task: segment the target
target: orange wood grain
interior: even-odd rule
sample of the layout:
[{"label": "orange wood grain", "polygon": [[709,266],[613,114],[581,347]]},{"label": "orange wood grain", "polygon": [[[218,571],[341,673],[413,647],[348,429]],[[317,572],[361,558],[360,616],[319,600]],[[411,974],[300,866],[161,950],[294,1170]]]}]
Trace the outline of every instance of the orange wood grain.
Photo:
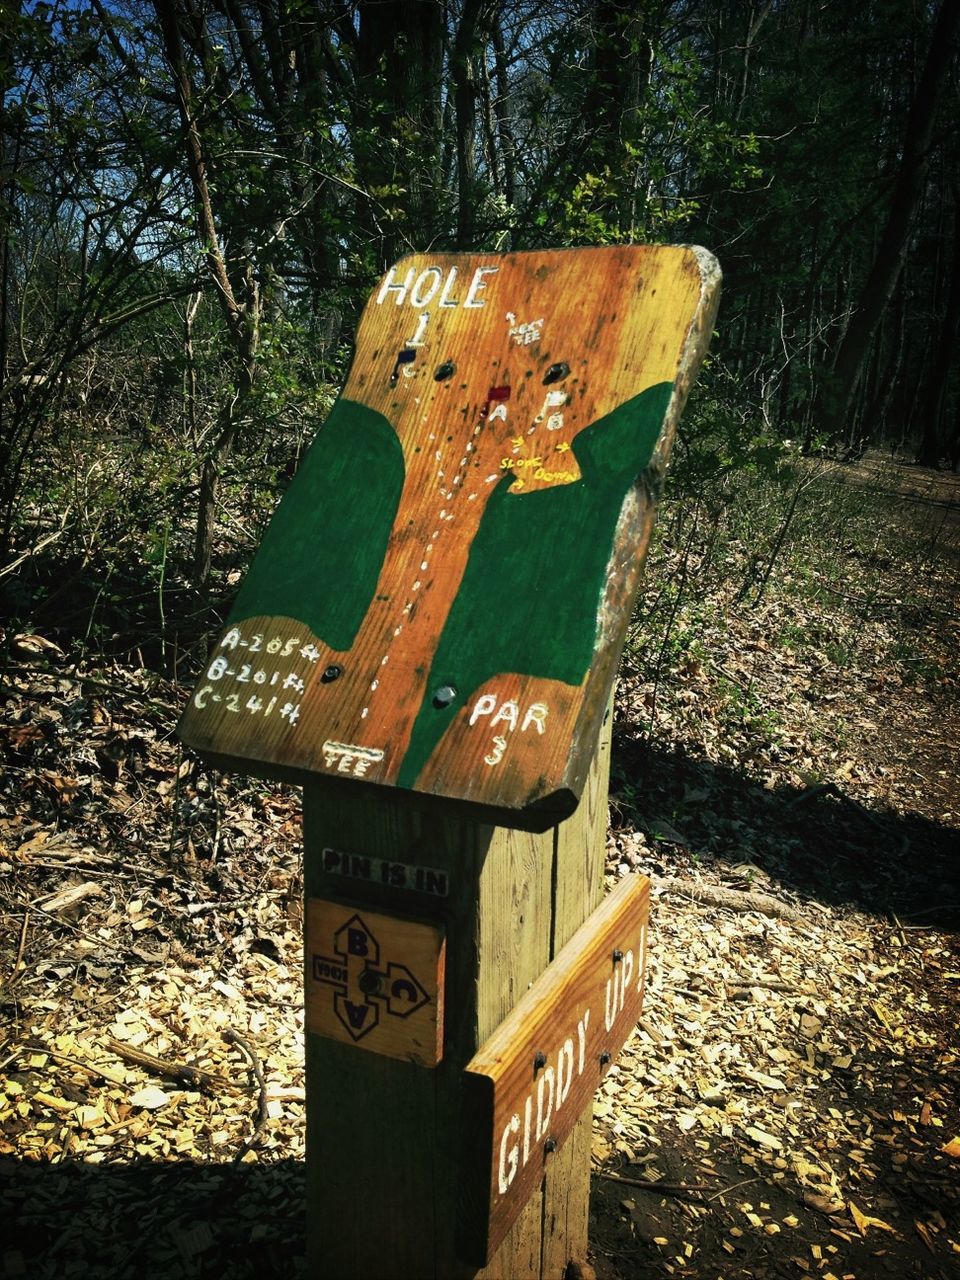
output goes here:
[{"label": "orange wood grain", "polygon": [[476,1165],[466,1165],[459,1214],[459,1241],[464,1259],[483,1267],[540,1183],[638,1019],[642,1003],[650,885],[647,877],[631,876],[622,881],[579,930],[465,1068],[463,1087],[464,1148],[475,1153]]},{"label": "orange wood grain", "polygon": [[433,1067],[442,1059],[445,956],[445,936],[442,927],[322,899],[307,898],[305,917],[305,1024],[308,1031],[375,1054]]},{"label": "orange wood grain", "polygon": [[[379,574],[356,638],[348,650],[336,649],[292,615],[244,618],[243,634],[299,641],[290,657],[266,673],[302,683],[293,714],[281,714],[289,699],[251,711],[239,676],[201,677],[178,730],[186,743],[224,763],[301,781],[308,776],[349,778],[485,807],[512,825],[543,829],[573,810],[582,788],[639,583],[658,488],[682,405],[707,343],[718,298],[717,266],[705,251],[679,247],[617,246],[501,255],[416,255],[397,264],[375,290],[359,324],[356,355],[341,398],[380,413],[396,432],[403,458],[402,494]],[[414,736],[436,693],[434,663],[492,493],[510,476],[509,494],[518,501],[583,483],[575,449],[582,431],[651,387],[673,385],[650,465],[622,499],[611,544],[603,549],[607,569],[582,624],[593,637],[593,658],[571,682],[532,669],[521,642],[486,679],[457,691],[456,713],[408,779],[401,777]],[[495,725],[470,719],[478,698],[490,691],[505,700],[508,690],[551,709],[544,733],[498,732]],[[543,577],[524,581],[522,547],[504,572],[517,579],[515,597],[505,584],[501,609],[525,609],[527,634],[553,626],[550,611],[531,608],[531,595],[544,591]],[[548,570],[558,584],[574,570],[560,557]],[[346,563],[342,579],[316,588],[336,593],[352,588]],[[330,742],[366,748],[354,758],[326,749]],[[557,363],[570,368],[556,383],[543,381]],[[331,665],[343,672],[334,682],[322,678]],[[221,656],[222,636],[212,649],[211,663]],[[444,365],[456,366],[450,377],[436,378]],[[303,646],[313,646],[316,658],[302,658]],[[478,614],[478,628],[495,622]]]}]

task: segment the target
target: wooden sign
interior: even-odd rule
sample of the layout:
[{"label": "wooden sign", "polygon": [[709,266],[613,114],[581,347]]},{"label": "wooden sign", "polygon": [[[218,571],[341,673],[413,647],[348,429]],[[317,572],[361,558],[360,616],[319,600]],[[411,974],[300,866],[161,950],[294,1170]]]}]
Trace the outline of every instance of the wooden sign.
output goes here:
[{"label": "wooden sign", "polygon": [[305,925],[305,1023],[307,1031],[380,1055],[408,1060],[431,1068],[442,1059],[445,940],[443,930],[435,925],[398,918],[328,900],[307,898]]},{"label": "wooden sign", "polygon": [[403,259],[385,275],[363,313],[349,380],[278,509],[179,726],[182,740],[225,766],[302,781],[309,776],[358,781],[471,803],[499,824],[543,830],[572,812],[582,790],[636,594],[656,497],[679,415],[707,344],[718,299],[719,270],[707,251],[685,247],[619,246],[497,255],[419,255]]},{"label": "wooden sign", "polygon": [[612,1061],[637,1023],[642,1003],[650,885],[647,877],[628,876],[591,916],[466,1067],[462,1097],[464,1159],[458,1215],[458,1248],[465,1261],[482,1268],[543,1179],[552,1157],[571,1132]]}]

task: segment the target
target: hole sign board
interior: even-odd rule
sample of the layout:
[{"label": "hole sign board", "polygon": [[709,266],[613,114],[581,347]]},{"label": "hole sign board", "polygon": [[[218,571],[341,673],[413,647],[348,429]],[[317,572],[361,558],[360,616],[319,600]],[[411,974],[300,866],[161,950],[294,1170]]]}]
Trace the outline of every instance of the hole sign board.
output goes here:
[{"label": "hole sign board", "polygon": [[605,899],[467,1065],[462,1086],[462,1162],[458,1202],[458,1251],[465,1261],[483,1268],[543,1178],[553,1156],[570,1134],[611,1063],[636,1025],[643,1000],[650,881],[644,876],[629,876]]},{"label": "hole sign board", "polygon": [[720,292],[716,260],[699,248],[616,246],[496,255],[417,255],[399,261],[383,278],[363,311],[350,377],[275,514],[179,725],[184,742],[224,765],[297,781],[319,776],[465,802],[499,825],[545,829],[574,810],[590,764],[637,589],[656,496],[682,406],[707,344]]}]

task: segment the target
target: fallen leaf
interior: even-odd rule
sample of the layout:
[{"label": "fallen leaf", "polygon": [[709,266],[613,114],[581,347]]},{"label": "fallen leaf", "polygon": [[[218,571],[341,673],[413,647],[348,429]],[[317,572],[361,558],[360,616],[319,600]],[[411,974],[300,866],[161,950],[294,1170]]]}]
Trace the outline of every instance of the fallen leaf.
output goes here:
[{"label": "fallen leaf", "polygon": [[778,1138],[754,1126],[746,1127],[745,1133],[756,1143],[768,1149],[775,1150],[781,1149],[782,1143]]},{"label": "fallen leaf", "polygon": [[804,1192],[803,1201],[806,1206],[824,1214],[833,1215],[843,1210],[844,1206],[842,1200],[836,1199],[811,1192]]},{"label": "fallen leaf", "polygon": [[131,1105],[149,1109],[157,1109],[167,1105],[170,1100],[170,1095],[157,1086],[149,1085],[130,1096],[129,1101]]},{"label": "fallen leaf", "polygon": [[881,1219],[862,1213],[854,1202],[850,1201],[847,1206],[851,1216],[861,1235],[865,1236],[868,1228],[875,1227],[893,1233],[894,1228]]},{"label": "fallen leaf", "polygon": [[53,656],[64,657],[64,651],[59,645],[39,635],[22,633],[14,637],[14,647],[23,655],[37,655],[44,653]]}]

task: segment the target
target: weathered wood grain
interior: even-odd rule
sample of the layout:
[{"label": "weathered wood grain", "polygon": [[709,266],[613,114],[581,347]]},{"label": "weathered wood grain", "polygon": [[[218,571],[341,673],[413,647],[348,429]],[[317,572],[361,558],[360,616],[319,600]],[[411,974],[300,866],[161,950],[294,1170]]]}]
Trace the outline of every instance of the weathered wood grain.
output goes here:
[{"label": "weathered wood grain", "polygon": [[476,1153],[476,1183],[462,1188],[459,1241],[464,1257],[483,1266],[538,1186],[639,1017],[643,991],[646,928],[649,910],[649,881],[644,877],[631,877],[622,882],[586,922],[470,1062],[465,1071],[463,1091],[464,1145]]},{"label": "weathered wood grain", "polygon": [[586,1256],[589,1178],[590,1102],[583,1106],[577,1130],[560,1152],[484,1268],[459,1260],[456,1254],[455,1228],[463,1178],[476,1180],[481,1154],[464,1145],[461,1124],[461,1082],[466,1063],[495,1031],[600,899],[610,744],[610,722],[603,729],[582,802],[572,818],[543,834],[480,826],[451,808],[445,813],[411,807],[394,792],[379,793],[376,803],[312,784],[303,791],[306,898],[334,899],[346,893],[352,907],[436,921],[446,936],[443,1058],[432,1070],[369,1052],[306,1030],[308,1275],[346,1280],[561,1280],[569,1258]]},{"label": "weathered wood grain", "polygon": [[657,493],[682,405],[707,343],[718,296],[717,264],[703,250],[678,247],[618,246],[502,255],[416,255],[397,264],[376,289],[360,323],[356,356],[344,390],[281,504],[179,726],[184,741],[223,764],[299,780],[312,776],[371,784],[461,802],[502,823],[543,831],[573,810],[583,786],[637,589]]},{"label": "weathered wood grain", "polygon": [[305,1025],[309,1031],[367,1051],[432,1067],[442,1058],[445,939],[443,929],[432,924],[390,915],[337,901],[308,898],[305,913]]}]

